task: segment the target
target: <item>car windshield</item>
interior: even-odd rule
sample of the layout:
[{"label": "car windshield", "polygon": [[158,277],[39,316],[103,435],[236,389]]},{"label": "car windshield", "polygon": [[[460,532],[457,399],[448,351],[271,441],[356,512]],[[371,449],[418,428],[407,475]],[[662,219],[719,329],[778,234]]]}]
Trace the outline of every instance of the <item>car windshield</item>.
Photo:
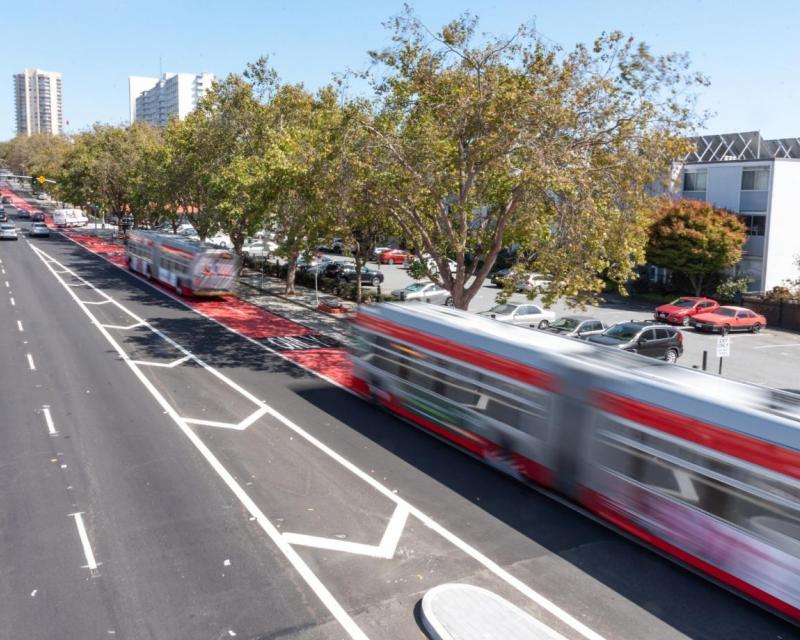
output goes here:
[{"label": "car windshield", "polygon": [[670,303],[673,307],[674,306],[681,308],[692,308],[696,305],[696,301],[684,298],[679,298]]},{"label": "car windshield", "polygon": [[641,326],[626,323],[622,323],[612,327],[602,334],[605,336],[610,337],[620,340],[620,341],[633,339],[639,332],[641,330]]},{"label": "car windshield", "polygon": [[725,307],[721,307],[714,312],[718,315],[730,317],[735,317],[736,313],[735,309]]},{"label": "car windshield", "polygon": [[426,283],[412,283],[414,284],[408,285],[405,289],[405,290],[411,292],[415,292],[423,290],[427,285]]},{"label": "car windshield", "polygon": [[517,309],[518,305],[506,303],[497,305],[490,310],[491,313],[498,314],[511,314]]},{"label": "car windshield", "polygon": [[572,330],[578,327],[579,321],[573,318],[561,318],[550,324],[551,328]]}]

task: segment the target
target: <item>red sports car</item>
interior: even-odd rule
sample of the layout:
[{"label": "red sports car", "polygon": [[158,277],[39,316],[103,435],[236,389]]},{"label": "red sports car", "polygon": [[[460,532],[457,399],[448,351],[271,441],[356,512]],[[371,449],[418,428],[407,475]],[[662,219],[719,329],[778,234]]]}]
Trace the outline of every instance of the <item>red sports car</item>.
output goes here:
[{"label": "red sports car", "polygon": [[380,254],[379,258],[380,264],[403,264],[407,259],[409,255],[406,251],[399,249],[391,249]]},{"label": "red sports car", "polygon": [[712,312],[721,306],[715,300],[703,297],[681,297],[668,304],[661,305],[655,309],[654,318],[659,321],[671,324],[677,324],[685,326],[689,326],[691,317],[701,313],[707,313]]},{"label": "red sports car", "polygon": [[766,326],[767,322],[765,317],[749,309],[732,306],[722,306],[712,312],[699,314],[692,317],[690,323],[696,330],[707,331],[718,331],[724,334],[734,331],[748,331],[756,333]]}]

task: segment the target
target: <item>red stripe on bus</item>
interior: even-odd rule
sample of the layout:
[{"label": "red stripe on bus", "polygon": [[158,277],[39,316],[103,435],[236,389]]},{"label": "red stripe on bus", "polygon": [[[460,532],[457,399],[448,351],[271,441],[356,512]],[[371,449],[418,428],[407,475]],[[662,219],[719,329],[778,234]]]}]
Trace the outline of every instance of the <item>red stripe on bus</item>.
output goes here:
[{"label": "red stripe on bus", "polygon": [[706,447],[781,473],[796,478],[800,478],[800,454],[772,443],[761,440],[698,420],[694,418],[665,409],[628,398],[601,391],[598,395],[598,406],[603,410],[634,422],[645,425]]},{"label": "red stripe on bus", "polygon": [[687,552],[637,525],[625,516],[619,513],[609,505],[610,501],[606,496],[582,486],[580,500],[588,509],[623,530],[645,541],[653,546],[682,561],[749,596],[766,604],[776,610],[787,615],[796,620],[800,620],[800,610],[775,596]]},{"label": "red stripe on bus", "polygon": [[520,363],[464,345],[423,333],[363,314],[358,314],[355,319],[357,323],[376,330],[382,333],[444,355],[457,361],[463,361],[480,368],[489,370],[500,374],[555,393],[558,389],[556,377],[548,373]]}]

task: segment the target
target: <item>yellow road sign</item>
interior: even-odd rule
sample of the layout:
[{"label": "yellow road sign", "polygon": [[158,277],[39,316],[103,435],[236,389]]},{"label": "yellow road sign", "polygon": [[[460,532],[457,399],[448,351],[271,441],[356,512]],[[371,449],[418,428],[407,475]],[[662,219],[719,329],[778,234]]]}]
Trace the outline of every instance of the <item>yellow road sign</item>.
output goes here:
[{"label": "yellow road sign", "polygon": [[37,180],[39,183],[40,184],[44,184],[46,180],[46,178],[45,177],[40,175],[37,179]]}]

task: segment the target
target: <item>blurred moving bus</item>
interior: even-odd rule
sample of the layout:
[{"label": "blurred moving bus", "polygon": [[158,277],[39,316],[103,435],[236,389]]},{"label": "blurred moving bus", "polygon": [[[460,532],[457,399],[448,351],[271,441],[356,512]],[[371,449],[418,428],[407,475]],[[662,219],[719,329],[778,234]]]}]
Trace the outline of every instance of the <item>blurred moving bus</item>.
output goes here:
[{"label": "blurred moving bus", "polygon": [[130,269],[174,288],[179,295],[211,296],[229,293],[234,287],[239,264],[238,258],[233,252],[208,245],[194,239],[151,231],[136,230],[129,233],[127,244],[127,262]]},{"label": "blurred moving bus", "polygon": [[731,380],[609,348],[541,332],[506,325],[462,311],[417,303],[389,303],[361,307],[354,323],[355,342],[352,348],[354,386],[363,397],[508,473],[561,494],[633,536],[796,621],[800,620],[800,396]]}]

